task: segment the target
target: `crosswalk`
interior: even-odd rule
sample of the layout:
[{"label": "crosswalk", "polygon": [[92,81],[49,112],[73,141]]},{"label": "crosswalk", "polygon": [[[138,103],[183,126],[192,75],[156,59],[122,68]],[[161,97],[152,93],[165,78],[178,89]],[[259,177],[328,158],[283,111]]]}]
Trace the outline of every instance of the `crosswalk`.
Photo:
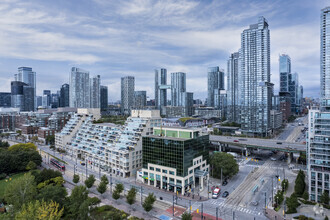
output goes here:
[{"label": "crosswalk", "polygon": [[[208,202],[213,205],[218,206],[220,210],[223,209],[230,209],[234,211],[237,211],[253,215],[262,215],[262,212],[254,210],[253,210],[239,206],[233,206],[229,204],[226,204],[224,200],[212,200]],[[195,207],[198,208],[198,207],[199,206]]]}]

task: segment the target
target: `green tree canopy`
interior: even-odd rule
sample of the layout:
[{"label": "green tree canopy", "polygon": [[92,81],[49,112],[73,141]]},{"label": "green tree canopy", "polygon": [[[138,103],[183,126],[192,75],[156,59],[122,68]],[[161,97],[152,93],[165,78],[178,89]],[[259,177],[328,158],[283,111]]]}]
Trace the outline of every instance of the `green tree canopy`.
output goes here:
[{"label": "green tree canopy", "polygon": [[136,197],[136,190],[135,188],[131,188],[128,192],[126,197],[127,203],[131,205],[135,203]]},{"label": "green tree canopy", "polygon": [[42,182],[46,182],[44,181],[49,180],[56,177],[62,177],[62,173],[61,172],[57,170],[48,169],[44,169],[40,172],[35,172],[31,173],[35,176],[35,180],[37,184],[38,184]]},{"label": "green tree canopy", "polygon": [[33,176],[29,173],[27,173],[22,176],[18,178],[13,180],[10,185],[8,185],[5,191],[4,197],[6,202],[13,205],[15,210],[16,209],[20,209],[23,204],[31,201],[35,198],[37,194],[36,185],[34,180],[34,176]]},{"label": "green tree canopy", "polygon": [[37,148],[33,143],[29,143],[23,144],[25,143],[21,143],[13,145],[8,148],[8,151],[23,151],[36,150]]},{"label": "green tree canopy", "polygon": [[296,208],[301,204],[298,201],[297,196],[293,193],[290,197],[286,199],[286,204],[288,208],[287,212],[285,213],[295,213],[297,212]]},{"label": "green tree canopy", "polygon": [[117,185],[116,183],[115,190],[115,191],[119,193],[119,194],[123,192],[124,189],[124,185],[120,183],[118,183]]},{"label": "green tree canopy", "polygon": [[33,170],[37,168],[37,166],[35,162],[32,161],[28,162],[28,163],[26,167],[26,170]]},{"label": "green tree canopy", "polygon": [[294,190],[295,194],[299,195],[297,196],[302,196],[305,190],[306,185],[305,182],[305,175],[303,171],[301,169],[298,173],[297,177],[296,177]]},{"label": "green tree canopy", "polygon": [[101,177],[101,181],[106,183],[107,185],[109,182],[109,181],[106,175],[104,175]]},{"label": "green tree canopy", "polygon": [[192,216],[193,218],[192,214],[185,212],[184,212],[181,217],[182,220],[192,220]]},{"label": "green tree canopy", "polygon": [[59,208],[59,204],[55,202],[52,201],[48,202],[43,201],[41,202],[37,200],[35,201],[29,202],[28,204],[24,205],[23,206],[21,210],[16,214],[15,219],[20,220],[32,220],[30,219],[41,220],[47,219],[56,220],[60,220],[63,214],[64,210],[63,208],[61,209]]},{"label": "green tree canopy", "polygon": [[97,191],[101,194],[105,193],[107,189],[107,184],[103,181],[101,181],[97,188]]},{"label": "green tree canopy", "polygon": [[231,177],[237,174],[239,170],[239,167],[236,161],[232,155],[222,152],[217,152],[212,155],[210,163],[213,170],[212,173],[213,173],[213,177],[218,178],[218,179],[221,178],[221,168],[222,170],[223,177]]},{"label": "green tree canopy", "polygon": [[61,208],[63,206],[65,201],[65,197],[67,196],[67,192],[65,187],[54,185],[47,185],[39,191],[39,194],[37,195],[37,199],[41,201],[43,200],[47,202],[53,201],[59,204],[60,204]]},{"label": "green tree canopy", "polygon": [[143,206],[144,210],[148,212],[153,208],[153,205],[156,200],[156,198],[153,193],[149,193],[144,202],[142,206]]},{"label": "green tree canopy", "polygon": [[76,184],[79,182],[80,178],[81,177],[77,174],[74,174],[73,178],[73,182]]},{"label": "green tree canopy", "polygon": [[320,198],[320,202],[327,205],[329,204],[329,191],[327,191],[325,190],[322,194]]},{"label": "green tree canopy", "polygon": [[85,181],[85,184],[87,188],[91,188],[93,185],[96,179],[95,179],[94,175],[90,175]]}]

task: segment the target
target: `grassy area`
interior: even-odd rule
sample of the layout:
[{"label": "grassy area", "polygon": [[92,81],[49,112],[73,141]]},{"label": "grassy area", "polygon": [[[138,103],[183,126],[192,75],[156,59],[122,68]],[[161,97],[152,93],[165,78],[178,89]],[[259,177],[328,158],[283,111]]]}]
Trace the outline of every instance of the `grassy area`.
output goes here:
[{"label": "grassy area", "polygon": [[93,123],[112,123],[122,125],[126,122],[127,118],[127,116],[103,116],[102,118],[96,121],[93,121]]},{"label": "grassy area", "polygon": [[[3,198],[5,190],[8,184],[9,186],[10,182],[17,178],[18,178],[24,175],[24,171],[23,173],[20,173],[12,175],[8,178],[1,180],[0,181],[0,199]],[[11,178],[11,180],[8,179]],[[7,183],[6,181],[7,179]]]}]

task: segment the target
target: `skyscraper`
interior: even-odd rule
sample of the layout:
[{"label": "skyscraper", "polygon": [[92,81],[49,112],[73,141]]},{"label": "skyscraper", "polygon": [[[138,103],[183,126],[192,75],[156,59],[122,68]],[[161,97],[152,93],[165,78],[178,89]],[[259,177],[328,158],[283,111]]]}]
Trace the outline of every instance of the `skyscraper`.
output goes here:
[{"label": "skyscraper", "polygon": [[182,100],[182,94],[180,93],[186,92],[186,73],[180,72],[174,72],[176,73],[171,73],[171,105],[174,106],[184,106],[184,104]]},{"label": "skyscraper", "polygon": [[240,103],[239,99],[240,97],[240,90],[241,82],[239,78],[239,52],[232,53],[227,63],[227,116],[227,120],[233,122],[240,123],[240,113],[239,109]]},{"label": "skyscraper", "polygon": [[34,88],[23,82],[19,81],[12,81],[11,84],[11,106],[15,108],[20,108],[20,111],[34,111],[34,107],[35,103],[34,98]]},{"label": "skyscraper", "polygon": [[100,107],[102,111],[106,110],[108,106],[108,87],[106,86],[101,86],[100,89]]},{"label": "skyscraper", "polygon": [[5,92],[0,92],[0,107],[11,107],[11,93]]},{"label": "skyscraper", "polygon": [[142,109],[146,106],[147,102],[147,96],[146,91],[135,91],[134,94],[134,108],[141,109]]},{"label": "skyscraper", "polygon": [[242,95],[241,124],[242,130],[246,133],[256,134],[262,136],[267,135],[269,128],[271,104],[272,86],[270,82],[270,38],[267,20],[263,17],[260,17],[257,24],[253,24],[241,34],[241,44],[240,57],[241,61],[240,72],[242,79]]},{"label": "skyscraper", "polygon": [[34,97],[33,99],[35,102],[33,106],[33,108],[35,111],[37,107],[36,98],[36,72],[33,72],[31,67],[20,67],[18,68],[18,72],[19,73],[15,74],[15,81],[18,81],[26,83],[27,85],[31,87],[30,89],[30,91],[32,87],[34,90]]},{"label": "skyscraper", "polygon": [[66,84],[66,83],[62,85],[60,91],[59,103],[59,107],[69,107],[70,104],[69,99],[69,84]]},{"label": "skyscraper", "polygon": [[279,56],[279,63],[280,81],[280,92],[288,92],[289,90],[289,76],[291,73],[291,59],[288,55],[284,54],[283,54]]},{"label": "skyscraper", "polygon": [[89,108],[90,106],[90,85],[89,72],[79,68],[73,67],[72,66],[70,77],[70,87],[69,91],[70,93],[70,99],[69,97],[70,103],[70,107],[83,108]]},{"label": "skyscraper", "polygon": [[90,108],[100,108],[100,75],[97,75],[97,76],[90,79]]},{"label": "skyscraper", "polygon": [[47,107],[51,105],[51,91],[49,90],[43,90],[43,98],[44,100],[44,96],[48,97],[47,98],[47,100],[45,101],[43,100],[43,107]]},{"label": "skyscraper", "polygon": [[309,121],[307,140],[306,142],[307,146],[307,169],[309,184],[308,183],[309,198],[310,200],[320,202],[322,194],[329,197],[330,167],[330,61],[328,57],[330,57],[330,46],[329,42],[330,38],[330,6],[321,10],[321,53],[320,72],[321,78],[320,83],[321,91],[320,90],[321,98],[321,109],[313,109],[309,110]]},{"label": "skyscraper", "polygon": [[134,103],[134,98],[135,82],[135,78],[132,76],[121,77],[121,110],[122,114],[130,114],[131,109]]},{"label": "skyscraper", "polygon": [[[160,107],[168,105],[167,104],[167,89],[169,89],[172,87],[168,85],[167,84],[167,70],[163,68],[161,68],[160,71],[156,69],[155,72],[155,104],[156,108],[161,110],[162,108]],[[159,74],[160,72],[160,76]]]},{"label": "skyscraper", "polygon": [[214,98],[215,94],[215,90],[224,90],[224,71],[222,70],[217,66],[218,67],[209,67],[208,70],[208,91],[207,106],[211,107],[215,107]]}]

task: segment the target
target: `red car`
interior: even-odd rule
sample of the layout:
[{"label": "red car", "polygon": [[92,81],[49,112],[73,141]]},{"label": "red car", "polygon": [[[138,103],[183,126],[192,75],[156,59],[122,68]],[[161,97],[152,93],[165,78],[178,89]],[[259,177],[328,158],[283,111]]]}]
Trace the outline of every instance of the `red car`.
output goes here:
[{"label": "red car", "polygon": [[234,142],[240,142],[238,140],[234,140]]}]

